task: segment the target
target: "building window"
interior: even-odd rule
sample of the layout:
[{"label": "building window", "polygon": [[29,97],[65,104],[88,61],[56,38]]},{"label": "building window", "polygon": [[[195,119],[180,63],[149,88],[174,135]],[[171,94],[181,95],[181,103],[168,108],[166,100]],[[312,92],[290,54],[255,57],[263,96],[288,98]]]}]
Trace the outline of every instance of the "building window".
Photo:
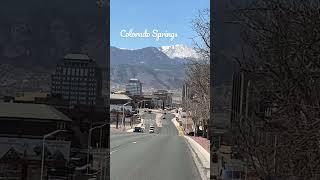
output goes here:
[{"label": "building window", "polygon": [[57,122],[57,129],[65,129],[66,126],[64,122]]}]

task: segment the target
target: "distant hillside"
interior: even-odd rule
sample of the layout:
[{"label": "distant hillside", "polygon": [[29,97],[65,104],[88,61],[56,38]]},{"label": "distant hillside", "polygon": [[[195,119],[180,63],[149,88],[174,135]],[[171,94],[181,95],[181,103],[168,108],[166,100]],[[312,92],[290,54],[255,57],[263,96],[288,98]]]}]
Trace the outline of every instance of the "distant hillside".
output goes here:
[{"label": "distant hillside", "polygon": [[176,58],[173,59],[168,57],[167,55],[158,48],[154,47],[148,47],[140,49],[135,50],[131,50],[121,49],[115,47],[111,47],[111,67],[110,65],[111,73],[111,81],[113,85],[120,84],[125,84],[131,78],[137,78],[142,81],[144,87],[150,88],[151,87],[161,89],[163,88],[168,89],[174,89],[181,88],[184,80],[184,67],[188,60]]},{"label": "distant hillside", "polygon": [[106,42],[106,32],[104,23],[105,19],[101,14],[106,15],[105,11],[98,8],[96,1],[86,0],[70,0],[66,1],[62,0],[49,1],[35,0],[26,1],[10,0],[1,1],[0,12],[0,74],[2,75],[0,80],[0,92],[2,96],[4,92],[11,94],[16,91],[25,90],[48,90],[50,82],[50,74],[54,69],[55,65],[68,53],[83,53],[87,54],[94,59],[105,69],[108,65],[106,58],[106,50],[105,46]]}]

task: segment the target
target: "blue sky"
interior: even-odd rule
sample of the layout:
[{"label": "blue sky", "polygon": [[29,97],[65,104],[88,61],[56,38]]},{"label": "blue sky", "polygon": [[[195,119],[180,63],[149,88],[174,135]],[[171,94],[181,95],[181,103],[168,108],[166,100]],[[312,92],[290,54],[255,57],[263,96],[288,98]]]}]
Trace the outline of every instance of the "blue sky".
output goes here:
[{"label": "blue sky", "polygon": [[[193,44],[191,38],[195,37],[196,35],[191,26],[191,21],[196,15],[198,11],[210,7],[210,0],[131,0],[110,0],[110,30],[111,46],[122,48],[136,49],[151,46],[157,47],[167,45],[184,44],[191,47]],[[133,32],[143,32],[146,30],[151,35],[147,38],[125,38],[120,35],[121,30],[130,31],[131,28]],[[170,42],[171,38],[160,38],[157,42],[153,36],[152,38],[154,28],[160,33],[175,33],[178,35]]]}]

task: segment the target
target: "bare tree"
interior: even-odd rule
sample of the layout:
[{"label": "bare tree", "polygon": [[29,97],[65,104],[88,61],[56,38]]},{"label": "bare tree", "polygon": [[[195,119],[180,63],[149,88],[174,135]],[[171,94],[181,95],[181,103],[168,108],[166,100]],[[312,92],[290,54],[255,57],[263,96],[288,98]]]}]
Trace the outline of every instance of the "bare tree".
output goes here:
[{"label": "bare tree", "polygon": [[[319,58],[320,50],[320,2],[315,0],[257,0],[246,9],[238,9],[234,12],[239,19],[243,43],[243,56],[240,61],[242,69],[252,75],[250,89],[252,99],[248,103],[251,108],[249,115],[238,114],[239,122],[238,126],[239,134],[239,152],[258,174],[261,179],[267,179],[271,177],[280,177],[289,179],[295,177],[302,179],[319,179],[320,169],[320,134],[319,130],[320,124],[320,62]],[[264,107],[262,115],[257,107]]]},{"label": "bare tree", "polygon": [[210,96],[209,92],[210,88],[210,68],[206,61],[195,61],[187,65],[186,70],[186,81],[188,85],[188,87],[191,93],[190,99],[189,100],[185,102],[186,106],[186,109],[191,112],[193,121],[197,130],[200,124],[204,129],[204,131],[206,131],[208,126],[208,121],[210,117]]},{"label": "bare tree", "polygon": [[187,110],[191,111],[192,117],[193,120],[196,127],[200,125],[200,124],[205,128],[207,128],[209,117],[210,119],[210,99],[209,95],[210,85],[210,81],[209,74],[210,68],[208,64],[203,62],[198,62],[198,61],[191,64],[189,64],[186,68],[186,81],[190,90],[191,94],[191,96],[189,100],[185,102],[186,104]]},{"label": "bare tree", "polygon": [[[209,9],[205,9],[198,12],[198,14],[192,22],[192,28],[198,36],[194,38],[194,48],[199,56],[199,58],[190,62],[186,67],[185,71],[186,77],[186,82],[189,88],[192,95],[185,103],[185,108],[190,111],[197,131],[200,124],[204,128],[202,132],[207,132],[209,117],[210,119],[210,62],[209,64],[210,56],[210,34]],[[206,133],[207,137],[208,139],[208,133]],[[202,134],[205,135],[205,133]]]},{"label": "bare tree", "polygon": [[201,59],[208,61],[209,61],[210,57],[210,11],[209,9],[199,10],[198,14],[192,22],[192,29],[196,32],[197,36],[193,39],[194,44],[194,48],[196,51],[201,57]]}]

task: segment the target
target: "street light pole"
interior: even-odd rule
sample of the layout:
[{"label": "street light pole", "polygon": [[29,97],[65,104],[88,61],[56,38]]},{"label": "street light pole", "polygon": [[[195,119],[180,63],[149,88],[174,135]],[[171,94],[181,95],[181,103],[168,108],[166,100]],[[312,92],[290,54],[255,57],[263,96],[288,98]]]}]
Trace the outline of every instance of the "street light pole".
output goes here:
[{"label": "street light pole", "polygon": [[108,124],[102,124],[104,125],[97,126],[90,129],[89,128],[88,142],[87,157],[87,174],[89,174],[89,158],[90,152],[91,142],[91,138],[92,132],[94,129],[101,128],[106,125]]},{"label": "street light pole", "polygon": [[[102,153],[102,150],[101,152],[102,148],[102,129],[103,131],[102,127],[108,124],[103,124],[102,126],[101,124],[100,131],[100,139],[99,143],[100,149],[100,153]],[[100,176],[102,180],[103,169],[103,165],[101,161],[100,163],[101,167],[101,174],[100,172],[101,176]],[[101,160],[104,158],[100,159]]]},{"label": "street light pole", "polygon": [[139,108],[143,108],[142,107],[141,103],[145,100],[142,100],[138,102],[138,104]]},{"label": "street light pole", "polygon": [[44,159],[45,151],[44,153],[45,149],[45,139],[48,137],[60,132],[67,132],[67,130],[65,130],[59,129],[61,130],[56,130],[50,133],[43,136],[42,145],[42,154],[41,165],[41,169],[40,180],[44,179],[43,178],[44,164]]},{"label": "street light pole", "polygon": [[124,104],[123,105],[123,118],[122,119],[123,131],[125,131],[125,125],[124,127],[125,123],[124,124],[125,118],[124,113],[125,111],[124,106],[131,103],[132,102],[128,102]]}]

